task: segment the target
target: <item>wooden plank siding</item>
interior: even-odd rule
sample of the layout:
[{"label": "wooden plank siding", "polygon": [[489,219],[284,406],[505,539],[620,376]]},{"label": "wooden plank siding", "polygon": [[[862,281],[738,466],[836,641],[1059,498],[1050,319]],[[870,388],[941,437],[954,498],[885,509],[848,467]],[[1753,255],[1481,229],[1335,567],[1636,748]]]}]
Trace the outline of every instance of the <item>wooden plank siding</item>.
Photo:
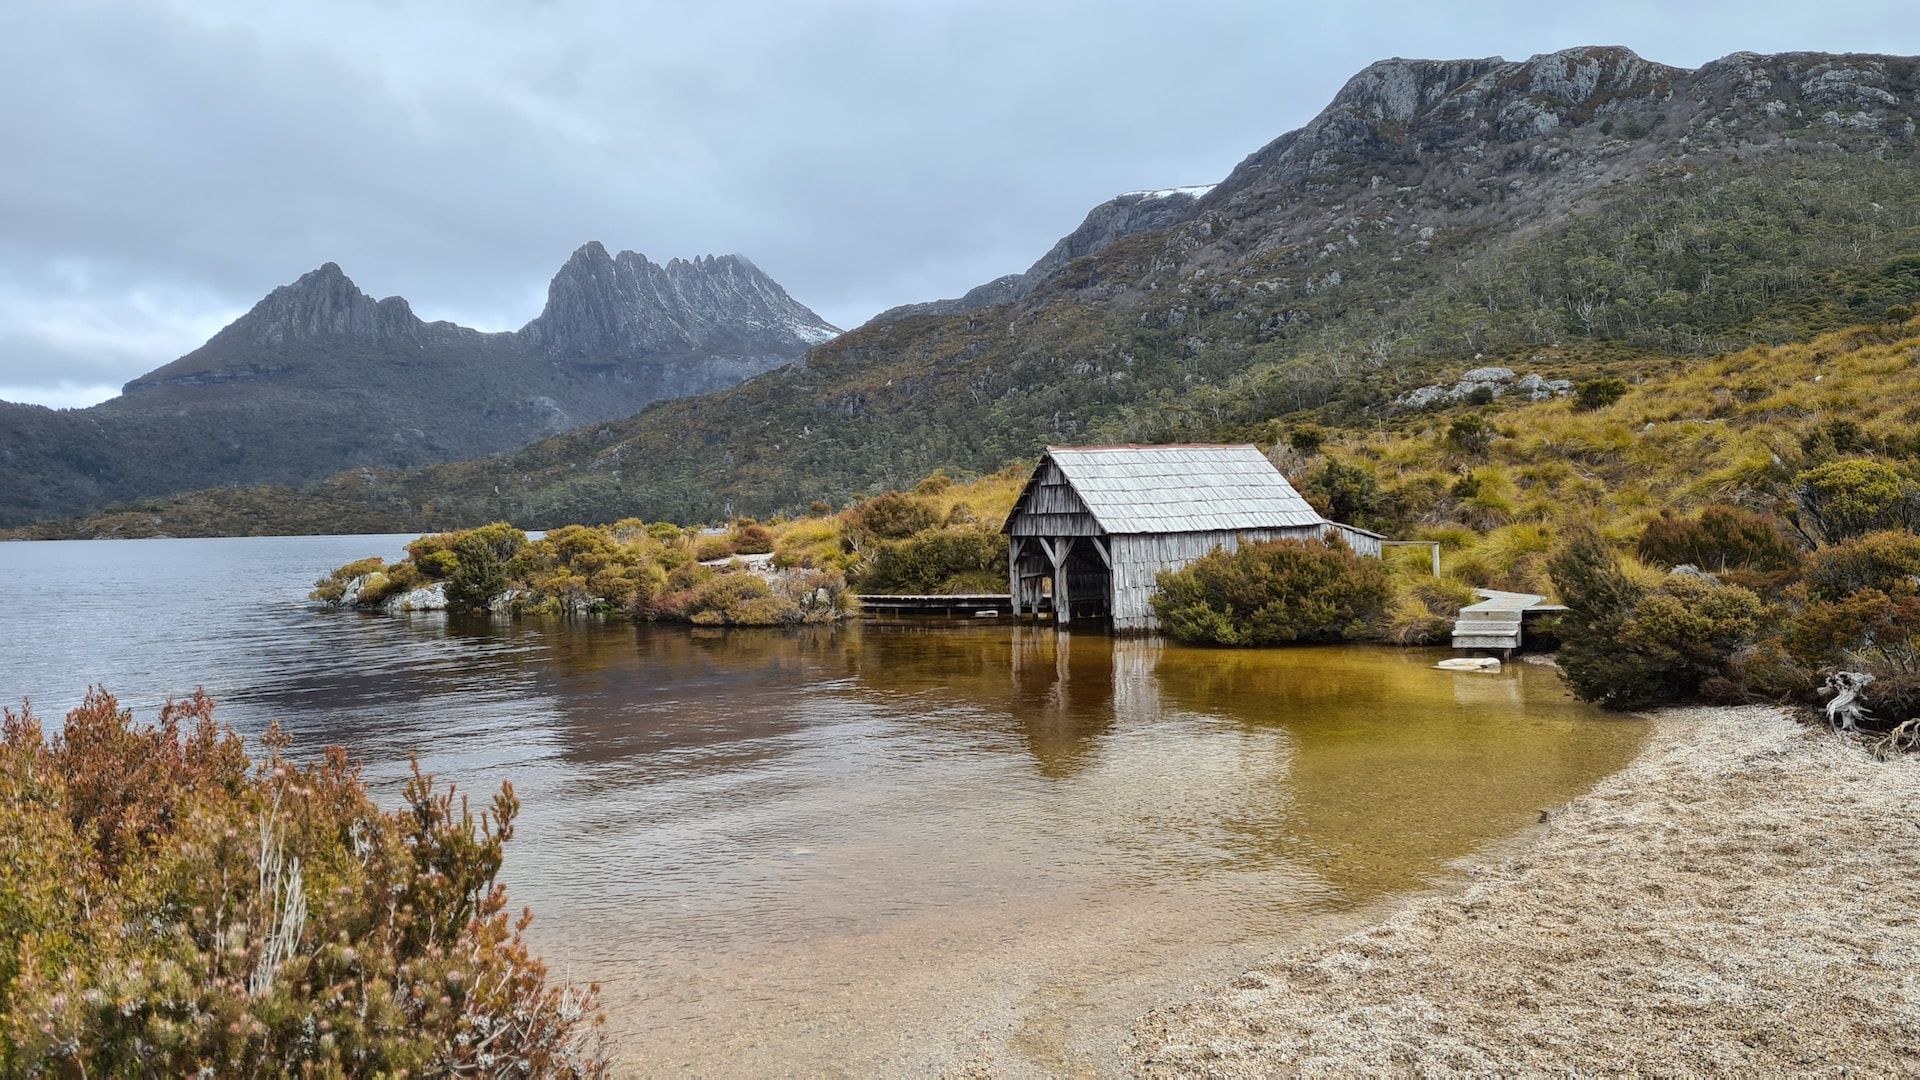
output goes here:
[{"label": "wooden plank siding", "polygon": [[1156,592],[1158,573],[1182,568],[1218,549],[1235,552],[1242,543],[1283,539],[1318,539],[1321,530],[1313,526],[1295,529],[1259,529],[1120,536],[1113,538],[1114,554],[1112,620],[1115,630],[1158,630],[1158,625],[1150,601]]},{"label": "wooden plank siding", "polygon": [[1004,530],[1009,536],[1022,537],[1100,536],[1106,534],[1084,500],[1078,495],[1058,465],[1050,457],[1043,460],[1010,517]]}]

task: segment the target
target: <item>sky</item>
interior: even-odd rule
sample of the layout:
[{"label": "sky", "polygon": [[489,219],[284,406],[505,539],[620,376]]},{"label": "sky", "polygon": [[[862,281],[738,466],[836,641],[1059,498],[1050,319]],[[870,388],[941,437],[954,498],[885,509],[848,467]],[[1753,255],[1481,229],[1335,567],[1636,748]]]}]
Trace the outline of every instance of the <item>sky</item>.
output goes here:
[{"label": "sky", "polygon": [[1736,50],[1920,53],[1910,1],[1436,4],[1429,0],[1297,4],[1269,0],[543,0],[335,0],[309,4],[230,0],[7,0],[0,13],[0,335],[0,399],[72,408],[110,398],[124,381],[191,350],[273,288],[331,260],[373,296],[405,295],[420,315],[487,329],[515,329],[538,313],[550,275],[588,239],[655,259],[742,252],[828,320],[848,328],[891,305],[948,296],[1031,263],[1096,204],[1122,191],[1213,182],[1269,140],[1309,120],[1353,73],[1381,57],[1522,57],[1578,45],[1621,44],[1662,63],[1694,66]]}]

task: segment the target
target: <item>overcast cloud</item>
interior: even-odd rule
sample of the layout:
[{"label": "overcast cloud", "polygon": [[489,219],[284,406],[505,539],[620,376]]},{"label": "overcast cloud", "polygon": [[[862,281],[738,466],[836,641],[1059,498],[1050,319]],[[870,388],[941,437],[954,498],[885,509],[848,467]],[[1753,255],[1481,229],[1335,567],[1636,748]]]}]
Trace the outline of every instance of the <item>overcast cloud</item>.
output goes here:
[{"label": "overcast cloud", "polygon": [[547,280],[571,250],[589,238],[655,258],[743,252],[829,320],[848,327],[893,304],[950,295],[1030,263],[1096,203],[1124,190],[1212,182],[1265,142],[1310,118],[1354,71],[1382,56],[1523,56],[1580,44],[1625,44],[1653,60],[1691,66],[1739,49],[1920,52],[1910,2],[1480,4],[1469,13],[1425,0],[1298,4],[1224,0],[871,0],[636,3],[619,0],[483,0],[461,4],[368,0],[300,4],[234,0],[10,0],[0,13],[0,399],[75,406],[110,397],[122,382],[191,349],[269,290],[330,259],[373,295],[404,294],[420,314],[489,329],[516,328],[538,312]]}]

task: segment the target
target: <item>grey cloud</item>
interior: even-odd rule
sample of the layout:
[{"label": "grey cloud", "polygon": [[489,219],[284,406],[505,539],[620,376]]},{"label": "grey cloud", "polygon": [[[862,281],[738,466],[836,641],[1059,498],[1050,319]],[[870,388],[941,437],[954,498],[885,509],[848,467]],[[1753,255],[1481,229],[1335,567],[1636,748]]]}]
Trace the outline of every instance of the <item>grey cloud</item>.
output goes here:
[{"label": "grey cloud", "polygon": [[1668,5],[1483,4],[1472,10],[1399,0],[1364,5],[1118,0],[851,0],[830,4],[746,0],[698,5],[585,0],[449,5],[363,0],[317,5],[158,0],[109,6],[28,0],[0,9],[0,89],[11,103],[0,130],[0,393],[65,404],[173,358],[270,289],[329,259],[372,293],[406,295],[421,313],[491,329],[518,326],[537,312],[546,279],[576,245],[591,238],[656,257],[742,251],[833,322],[849,326],[892,304],[948,295],[1031,262],[1095,203],[1125,189],[1215,181],[1260,144],[1309,118],[1354,70],[1383,55],[1523,55],[1581,43],[1624,43],[1659,61],[1693,64],[1740,48],[1918,52],[1920,33],[1898,4],[1878,3]]}]

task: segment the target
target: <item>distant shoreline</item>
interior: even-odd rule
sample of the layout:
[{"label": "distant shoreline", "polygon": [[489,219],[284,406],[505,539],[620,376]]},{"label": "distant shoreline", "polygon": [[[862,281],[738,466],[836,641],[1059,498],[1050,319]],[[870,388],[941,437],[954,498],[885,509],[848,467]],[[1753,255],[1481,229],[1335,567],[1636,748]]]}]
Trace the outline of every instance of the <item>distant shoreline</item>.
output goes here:
[{"label": "distant shoreline", "polygon": [[1863,750],[1773,707],[1663,709],[1636,761],[1551,815],[1534,839],[1503,858],[1472,867],[1466,890],[1418,899],[1386,919],[1347,937],[1291,951],[1194,1001],[1153,1011],[1139,1023],[1125,1051],[1129,1071],[1155,1076],[1390,1073],[1558,1074],[1609,1071],[1649,1074],[1911,1071],[1920,1067],[1920,1033],[1899,1019],[1920,1009],[1920,987],[1909,976],[1920,959],[1920,931],[1911,914],[1920,904],[1920,836],[1912,812],[1920,802],[1920,760],[1875,761]]}]

